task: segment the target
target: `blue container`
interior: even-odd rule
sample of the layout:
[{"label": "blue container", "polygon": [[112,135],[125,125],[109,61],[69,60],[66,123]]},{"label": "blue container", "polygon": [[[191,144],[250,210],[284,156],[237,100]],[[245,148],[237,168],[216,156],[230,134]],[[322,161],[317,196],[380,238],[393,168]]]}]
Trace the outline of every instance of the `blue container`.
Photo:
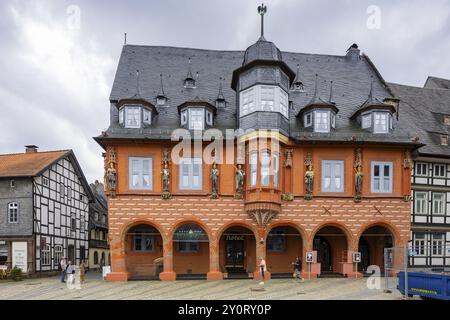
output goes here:
[{"label": "blue container", "polygon": [[[444,300],[450,300],[450,275],[440,274],[435,274],[412,272],[408,272],[408,295],[417,295],[423,298],[430,298]],[[405,292],[405,272],[398,272],[398,278],[399,282],[397,288],[403,295]]]}]

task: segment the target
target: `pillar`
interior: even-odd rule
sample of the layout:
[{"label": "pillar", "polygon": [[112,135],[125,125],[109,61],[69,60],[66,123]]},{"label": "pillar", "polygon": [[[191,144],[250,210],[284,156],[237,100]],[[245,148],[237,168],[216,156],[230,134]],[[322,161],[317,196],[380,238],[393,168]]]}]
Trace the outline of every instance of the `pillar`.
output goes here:
[{"label": "pillar", "polygon": [[106,276],[107,281],[115,282],[124,281],[128,281],[130,274],[126,268],[126,245],[127,243],[126,238],[122,239],[119,235],[116,235],[116,238],[110,241],[111,263],[111,272]]},{"label": "pillar", "polygon": [[176,274],[173,269],[173,243],[172,239],[163,239],[163,267],[164,269],[162,273],[160,273],[159,277],[161,281],[175,281],[176,279]]},{"label": "pillar", "polygon": [[209,245],[209,271],[207,274],[207,280],[211,281],[222,280],[223,280],[223,275],[220,269],[219,256],[219,239],[214,238],[210,240]]},{"label": "pillar", "polygon": [[[266,252],[266,229],[263,227],[258,227],[257,231],[256,246],[256,257],[255,266],[254,279],[261,280],[263,280],[262,277],[261,270],[259,266],[261,259],[259,258],[263,258],[266,262],[267,265]],[[265,271],[264,281],[265,280],[269,280],[271,277],[271,275],[269,271]]]}]

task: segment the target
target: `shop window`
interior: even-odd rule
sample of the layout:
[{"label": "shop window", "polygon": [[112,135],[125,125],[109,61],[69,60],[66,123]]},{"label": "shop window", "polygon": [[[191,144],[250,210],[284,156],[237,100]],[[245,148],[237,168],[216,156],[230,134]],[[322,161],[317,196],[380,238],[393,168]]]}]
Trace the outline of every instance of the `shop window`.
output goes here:
[{"label": "shop window", "polygon": [[267,250],[270,252],[285,252],[286,250],[286,243],[287,241],[286,234],[285,230],[274,230],[269,233],[269,235],[267,239]]}]

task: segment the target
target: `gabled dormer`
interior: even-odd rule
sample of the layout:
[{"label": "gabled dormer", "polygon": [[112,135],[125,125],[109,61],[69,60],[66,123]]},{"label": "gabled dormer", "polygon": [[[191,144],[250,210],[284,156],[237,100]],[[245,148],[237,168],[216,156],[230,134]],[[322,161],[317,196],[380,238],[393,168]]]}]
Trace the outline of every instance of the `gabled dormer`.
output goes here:
[{"label": "gabled dormer", "polygon": [[180,115],[180,127],[190,130],[205,130],[210,127],[214,127],[214,117],[217,111],[216,107],[209,103],[203,100],[198,98],[185,102],[178,107],[178,111]]},{"label": "gabled dormer", "polygon": [[300,120],[304,128],[313,132],[322,133],[330,133],[332,129],[336,129],[336,116],[339,110],[333,101],[333,85],[331,81],[330,88],[330,95],[328,101],[323,100],[320,96],[318,90],[318,76],[316,73],[316,79],[315,84],[314,95],[306,106],[300,110],[297,116]]},{"label": "gabled dormer", "polygon": [[158,113],[154,105],[143,97],[141,96],[139,86],[139,71],[137,71],[136,76],[136,93],[132,96],[128,98],[120,99],[116,104],[117,109],[119,114],[118,121],[119,125],[125,128],[132,129],[138,129],[147,127],[151,125],[154,118]]},{"label": "gabled dormer", "polygon": [[376,134],[385,134],[390,133],[393,129],[393,116],[396,112],[395,108],[392,104],[388,104],[380,100],[373,95],[373,80],[372,80],[369,94],[368,98],[350,118],[355,121],[359,124],[361,128],[369,132]]}]

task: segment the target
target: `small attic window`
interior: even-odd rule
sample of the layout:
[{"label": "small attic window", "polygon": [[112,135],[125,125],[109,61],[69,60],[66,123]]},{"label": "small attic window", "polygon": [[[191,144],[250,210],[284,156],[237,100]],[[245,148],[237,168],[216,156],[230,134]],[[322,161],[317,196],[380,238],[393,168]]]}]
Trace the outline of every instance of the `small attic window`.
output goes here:
[{"label": "small attic window", "polygon": [[444,124],[446,125],[450,125],[450,115],[444,115]]},{"label": "small attic window", "polygon": [[167,105],[167,98],[164,96],[159,96],[156,98],[157,106],[163,106]]},{"label": "small attic window", "polygon": [[187,88],[195,88],[196,86],[196,81],[192,78],[186,78],[184,82],[184,87]]},{"label": "small attic window", "polygon": [[440,140],[442,146],[448,146],[449,144],[449,139],[448,135],[441,135]]}]

